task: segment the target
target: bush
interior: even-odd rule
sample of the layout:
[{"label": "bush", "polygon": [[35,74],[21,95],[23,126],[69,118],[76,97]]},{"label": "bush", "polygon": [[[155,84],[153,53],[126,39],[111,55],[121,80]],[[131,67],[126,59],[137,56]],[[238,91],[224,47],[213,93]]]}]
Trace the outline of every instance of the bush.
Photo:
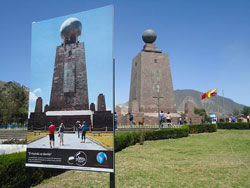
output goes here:
[{"label": "bush", "polygon": [[184,126],[180,128],[170,129],[162,129],[151,131],[136,132],[128,132],[120,133],[115,135],[115,150],[116,152],[120,151],[125,148],[129,146],[134,145],[142,141],[142,133],[143,135],[143,140],[155,140],[172,138],[176,138],[187,137],[189,133],[189,128],[188,126]]},{"label": "bush", "polygon": [[10,139],[12,140],[7,140],[2,142],[2,144],[27,144],[27,139],[20,140],[16,139]]},{"label": "bush", "polygon": [[222,123],[218,123],[218,128],[221,129],[250,129],[250,125],[249,121],[248,123],[239,122],[233,123],[226,122]]},{"label": "bush", "polygon": [[217,130],[217,124],[199,124],[195,125],[188,125],[189,127],[189,133],[193,134],[196,133],[211,132],[216,132]]},{"label": "bush", "polygon": [[5,188],[26,187],[27,171],[28,170],[29,170],[31,175],[30,180],[32,185],[36,185],[40,183],[45,179],[62,173],[66,171],[65,170],[57,169],[53,169],[33,168],[27,168],[25,167],[26,157],[26,152],[19,152],[21,153],[16,153],[4,155],[0,155],[0,186],[1,188]]}]

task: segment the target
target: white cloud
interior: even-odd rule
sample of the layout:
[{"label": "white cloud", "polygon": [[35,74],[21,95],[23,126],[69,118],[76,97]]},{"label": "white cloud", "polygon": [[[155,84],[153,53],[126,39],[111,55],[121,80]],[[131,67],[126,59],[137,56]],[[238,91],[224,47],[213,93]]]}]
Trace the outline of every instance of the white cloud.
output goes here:
[{"label": "white cloud", "polygon": [[37,93],[42,91],[40,90],[42,89],[38,88],[34,90],[33,93]]},{"label": "white cloud", "polygon": [[35,102],[38,97],[36,96],[34,92],[30,92],[29,95],[29,100],[33,102]]},{"label": "white cloud", "polygon": [[41,89],[40,88],[36,88],[38,89],[32,90],[34,91],[29,93],[29,97],[30,101],[35,102],[38,97],[35,95],[41,93]]}]

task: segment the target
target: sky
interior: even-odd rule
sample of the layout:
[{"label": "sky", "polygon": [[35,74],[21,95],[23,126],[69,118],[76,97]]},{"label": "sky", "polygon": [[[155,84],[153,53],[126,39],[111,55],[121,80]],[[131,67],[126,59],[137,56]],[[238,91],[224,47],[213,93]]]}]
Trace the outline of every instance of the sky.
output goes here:
[{"label": "sky", "polygon": [[155,43],[160,51],[169,55],[170,64],[174,89],[193,89],[202,92],[217,88],[220,97],[224,89],[224,96],[233,100],[238,103],[250,106],[250,101],[249,97],[250,89],[250,1],[246,0],[160,0],[76,0],[69,1],[65,0],[52,0],[34,1],[30,0],[22,1],[7,0],[1,1],[0,14],[0,35],[1,39],[0,52],[0,80],[7,81],[16,81],[28,87],[31,86],[30,72],[31,62],[31,40],[32,22],[36,22],[114,4],[114,57],[116,61],[116,104],[120,104],[128,101],[130,84],[131,68],[132,59],[142,50],[144,43],[141,37],[143,32],[147,29],[153,29],[157,35],[157,39]]}]

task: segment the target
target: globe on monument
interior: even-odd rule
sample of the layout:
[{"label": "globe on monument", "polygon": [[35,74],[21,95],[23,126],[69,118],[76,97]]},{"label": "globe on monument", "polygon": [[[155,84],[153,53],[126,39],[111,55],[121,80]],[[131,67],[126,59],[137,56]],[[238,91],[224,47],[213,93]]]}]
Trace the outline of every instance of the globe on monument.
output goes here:
[{"label": "globe on monument", "polygon": [[152,43],[156,40],[157,36],[154,30],[150,29],[148,29],[144,31],[142,37],[142,38],[145,43]]},{"label": "globe on monument", "polygon": [[79,35],[80,37],[82,30],[82,25],[80,21],[76,18],[70,18],[66,20],[65,20],[61,26],[60,31],[61,38],[65,41],[63,42],[67,44],[73,43],[76,43],[78,38]]}]

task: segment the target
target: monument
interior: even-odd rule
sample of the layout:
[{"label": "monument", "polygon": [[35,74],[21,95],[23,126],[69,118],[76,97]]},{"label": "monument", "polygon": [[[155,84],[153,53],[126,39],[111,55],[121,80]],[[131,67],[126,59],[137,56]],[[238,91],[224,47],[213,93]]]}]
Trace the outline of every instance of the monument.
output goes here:
[{"label": "monument", "polygon": [[85,51],[84,42],[79,42],[77,37],[81,35],[82,27],[81,22],[75,18],[69,18],[61,25],[60,32],[61,37],[64,43],[58,47],[57,45],[53,77],[49,109],[47,109],[51,111],[74,110],[89,110],[88,88],[87,85],[87,75],[86,68]]},{"label": "monument", "polygon": [[103,94],[99,94],[97,102],[97,111],[106,111],[106,109],[105,96]]},{"label": "monument", "polygon": [[[87,126],[93,128],[108,127],[112,130],[113,124],[112,115],[111,111],[106,111],[106,107],[104,95],[100,94],[98,97],[98,111],[96,111],[95,110],[95,104],[93,103],[89,106],[87,75],[84,42],[79,42],[78,39],[82,32],[82,23],[76,18],[69,18],[63,22],[60,29],[60,33],[63,43],[56,48],[56,53],[52,83],[50,99],[49,105],[46,104],[44,108],[44,113],[42,110],[42,97],[37,98],[35,112],[30,114],[29,124],[29,128],[46,129],[48,128],[49,122],[53,122],[57,127],[60,123],[64,123],[66,127],[72,129],[76,121],[85,121]],[[104,113],[98,113],[99,110]],[[98,120],[94,120],[95,117]]]},{"label": "monument", "polygon": [[202,123],[202,117],[199,115],[194,113],[195,111],[195,107],[193,103],[194,102],[188,101],[185,104],[184,111],[184,115],[188,122],[186,123],[191,124],[189,123],[194,124],[198,124]]},{"label": "monument", "polygon": [[176,105],[170,67],[168,54],[164,53],[158,49],[154,43],[157,37],[155,32],[149,28],[143,33],[142,38],[145,43],[144,47],[138,55],[133,59],[132,63],[132,67],[130,89],[129,103],[128,112],[134,114],[135,117],[145,117],[145,122],[151,124],[158,121],[157,112],[158,114],[158,104],[160,104],[160,109],[167,113],[167,112],[176,113]]}]

